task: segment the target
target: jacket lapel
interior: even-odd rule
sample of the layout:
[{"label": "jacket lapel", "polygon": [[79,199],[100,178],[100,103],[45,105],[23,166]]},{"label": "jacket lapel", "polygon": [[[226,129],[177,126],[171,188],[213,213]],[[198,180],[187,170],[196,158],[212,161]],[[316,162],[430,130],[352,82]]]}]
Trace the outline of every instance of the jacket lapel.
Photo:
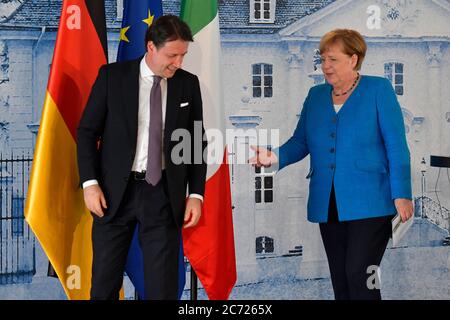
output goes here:
[{"label": "jacket lapel", "polygon": [[344,103],[337,115],[335,111],[333,102],[332,97],[332,87],[333,86],[329,85],[329,95],[327,91],[327,94],[328,100],[332,110],[333,110],[335,114],[342,118],[343,114],[345,115],[346,111],[345,110],[350,108],[351,109],[358,108],[359,106],[357,105],[353,106],[354,102],[354,101],[358,101],[358,98],[360,94],[360,90],[363,90],[363,88],[359,88],[363,86],[365,81],[364,78],[361,74],[361,79],[360,79],[358,84],[356,87]]},{"label": "jacket lapel", "polygon": [[123,99],[123,115],[126,120],[129,135],[129,139],[132,144],[132,149],[135,150],[137,141],[138,116],[139,102],[139,77],[140,69],[139,69],[141,58],[131,61],[129,66],[125,67],[124,75],[122,79],[121,87]]},{"label": "jacket lapel", "polygon": [[170,140],[170,136],[175,129],[178,110],[179,106],[178,104],[180,100],[181,92],[182,85],[180,77],[176,73],[173,77],[168,79],[167,94],[166,114],[164,134],[164,145],[168,147]]}]

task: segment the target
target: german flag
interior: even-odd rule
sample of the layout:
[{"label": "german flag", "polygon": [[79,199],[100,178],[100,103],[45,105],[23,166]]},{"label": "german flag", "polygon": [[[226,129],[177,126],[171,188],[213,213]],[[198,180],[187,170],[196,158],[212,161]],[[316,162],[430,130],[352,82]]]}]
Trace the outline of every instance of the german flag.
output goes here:
[{"label": "german flag", "polygon": [[85,207],[78,174],[76,150],[76,128],[101,65],[107,63],[106,29],[104,0],[63,0],[62,10],[54,53],[36,146],[25,212],[26,219],[42,246],[56,272],[69,299],[89,299],[91,276],[92,253],[91,236],[92,217]]}]

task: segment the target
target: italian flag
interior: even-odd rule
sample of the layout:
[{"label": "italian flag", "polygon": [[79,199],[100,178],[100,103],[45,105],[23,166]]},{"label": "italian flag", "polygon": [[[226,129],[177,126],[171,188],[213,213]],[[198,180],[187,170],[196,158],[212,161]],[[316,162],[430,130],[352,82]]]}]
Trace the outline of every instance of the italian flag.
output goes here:
[{"label": "italian flag", "polygon": [[36,145],[25,211],[25,217],[55,270],[66,294],[69,299],[90,299],[92,252],[91,237],[92,217],[85,207],[78,172],[76,150],[76,129],[98,71],[99,67],[107,62],[106,30],[104,1],[78,0],[63,0],[62,10],[51,68]]},{"label": "italian flag", "polygon": [[[229,169],[226,160],[227,151],[225,145],[223,150],[215,150],[223,153],[222,162],[214,165],[208,165],[208,169],[202,216],[197,226],[193,228],[183,229],[183,241],[184,251],[210,299],[227,300],[237,279],[231,203],[231,195]],[[217,0],[184,0],[181,5],[181,17],[190,27],[194,36],[194,41],[190,46],[183,65],[184,69],[195,74],[199,77],[202,95],[204,124],[206,132],[211,129],[220,130],[225,138],[225,122],[221,88],[220,41],[218,7]]]}]

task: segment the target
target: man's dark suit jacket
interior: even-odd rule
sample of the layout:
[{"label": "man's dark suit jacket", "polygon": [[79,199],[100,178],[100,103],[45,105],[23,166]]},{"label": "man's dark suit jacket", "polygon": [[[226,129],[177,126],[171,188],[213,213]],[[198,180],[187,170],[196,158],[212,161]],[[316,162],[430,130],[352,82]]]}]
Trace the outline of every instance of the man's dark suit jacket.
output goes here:
[{"label": "man's dark suit jacket", "polygon": [[[110,221],[116,213],[126,189],[136,151],[138,124],[139,86],[140,59],[127,62],[109,64],[101,67],[79,124],[77,135],[77,143],[79,174],[81,183],[93,179],[98,180],[106,199],[108,207],[104,218],[99,218],[94,214],[94,219],[101,223]],[[202,103],[199,82],[196,76],[186,71],[179,69],[172,78],[168,78],[166,113],[163,148],[169,197],[174,215],[175,221],[180,228],[183,223],[187,184],[189,188],[189,193],[204,195],[206,172],[206,164],[203,158],[200,164],[193,164],[194,136],[194,121],[202,121]],[[171,141],[172,132],[178,128],[184,128],[190,132],[192,145],[191,150],[191,164],[182,163],[176,165],[171,158],[171,151],[180,141]],[[201,140],[202,151],[206,148],[206,143],[200,136],[195,138]],[[202,125],[202,137],[205,130]]]}]

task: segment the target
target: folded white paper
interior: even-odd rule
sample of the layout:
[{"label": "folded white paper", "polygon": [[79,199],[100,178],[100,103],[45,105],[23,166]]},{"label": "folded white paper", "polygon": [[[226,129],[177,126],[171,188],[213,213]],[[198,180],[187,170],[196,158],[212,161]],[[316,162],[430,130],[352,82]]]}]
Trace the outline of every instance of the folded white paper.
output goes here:
[{"label": "folded white paper", "polygon": [[414,216],[409,219],[405,222],[402,222],[401,218],[399,214],[397,214],[392,220],[392,245],[393,247],[398,246],[399,243],[413,223],[414,219]]}]

